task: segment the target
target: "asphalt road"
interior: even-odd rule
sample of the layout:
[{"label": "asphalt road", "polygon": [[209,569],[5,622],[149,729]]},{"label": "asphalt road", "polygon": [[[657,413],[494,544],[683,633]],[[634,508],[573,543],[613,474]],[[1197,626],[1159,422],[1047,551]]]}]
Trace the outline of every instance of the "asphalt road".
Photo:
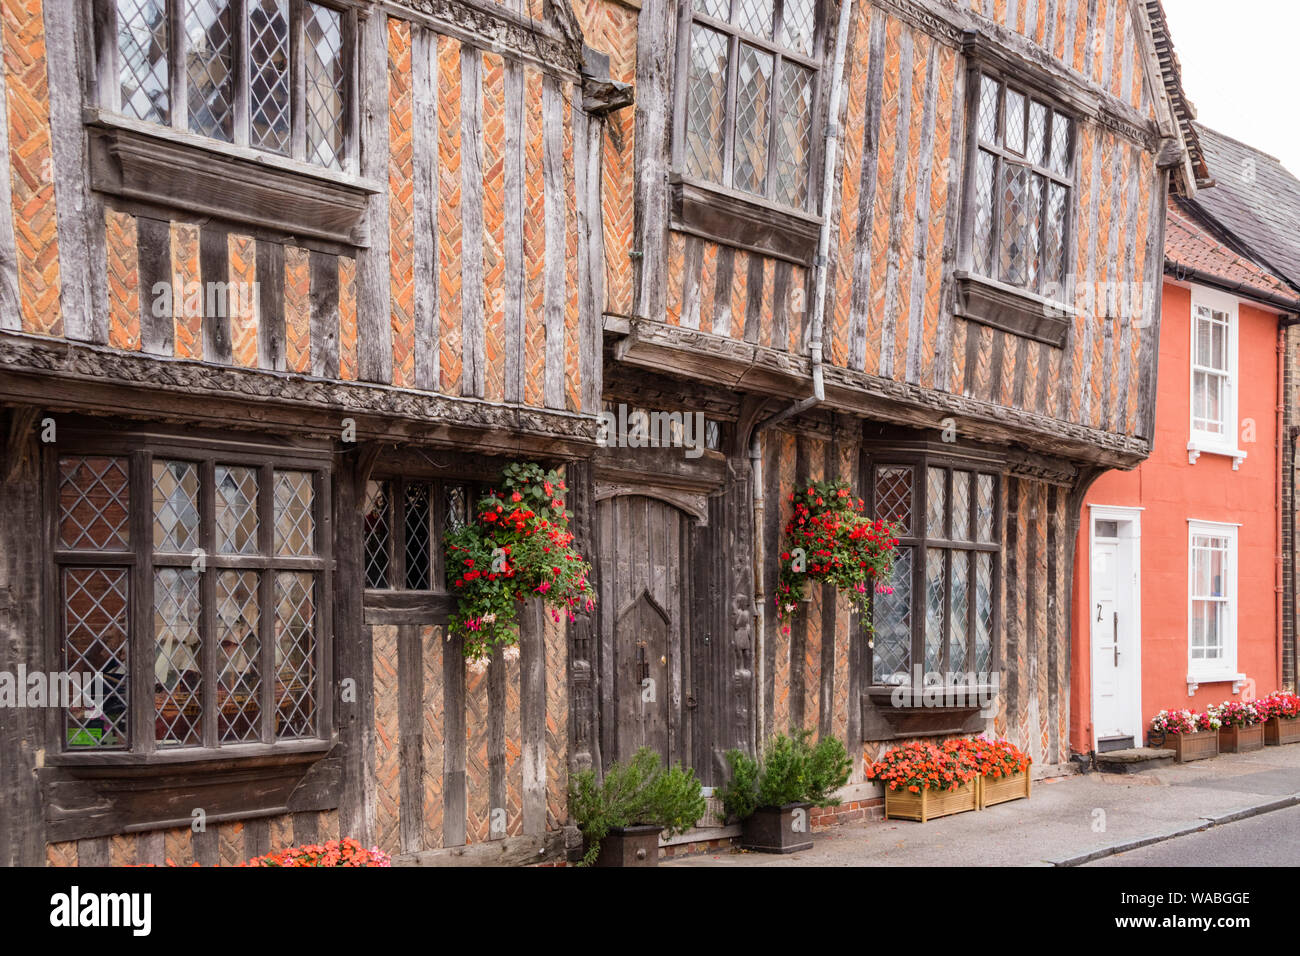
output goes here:
[{"label": "asphalt road", "polygon": [[1210,866],[1300,866],[1300,805],[1283,810],[1267,813],[1099,860],[1084,865],[1114,867],[1153,866],[1191,867]]}]

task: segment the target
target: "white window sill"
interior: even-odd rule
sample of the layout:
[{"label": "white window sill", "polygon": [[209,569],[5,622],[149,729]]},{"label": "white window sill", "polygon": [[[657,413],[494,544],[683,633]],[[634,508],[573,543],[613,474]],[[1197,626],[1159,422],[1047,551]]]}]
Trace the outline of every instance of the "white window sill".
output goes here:
[{"label": "white window sill", "polygon": [[1207,454],[1220,455],[1232,458],[1234,471],[1239,469],[1240,464],[1246,459],[1248,453],[1243,450],[1234,448],[1229,445],[1218,444],[1202,440],[1192,439],[1187,445],[1189,464],[1195,464],[1201,454]]},{"label": "white window sill", "polygon": [[1201,684],[1223,683],[1232,682],[1233,686],[1232,693],[1236,695],[1247,679],[1246,674],[1230,671],[1215,671],[1187,675],[1188,697],[1194,696]]}]

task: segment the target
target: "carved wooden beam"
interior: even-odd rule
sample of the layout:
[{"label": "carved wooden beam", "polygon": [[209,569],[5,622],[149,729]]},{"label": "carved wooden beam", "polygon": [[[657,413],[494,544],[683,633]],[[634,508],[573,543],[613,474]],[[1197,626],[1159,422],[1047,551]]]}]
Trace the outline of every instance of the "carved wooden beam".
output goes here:
[{"label": "carved wooden beam", "polygon": [[0,403],[37,403],[49,410],[338,438],[346,419],[352,419],[358,441],[380,441],[475,449],[485,454],[533,454],[558,459],[588,456],[597,443],[597,419],[572,412],[462,398],[371,383],[318,379],[298,374],[222,366],[11,333],[0,333]]},{"label": "carved wooden beam", "polygon": [[[991,402],[934,390],[828,364],[824,369],[826,388],[825,408],[847,412],[880,421],[920,428],[937,428],[944,418],[953,418],[961,434],[972,439],[1025,448],[1072,461],[1090,462],[1113,468],[1132,468],[1151,453],[1148,441]],[[737,390],[791,399],[809,395],[811,368],[807,357],[699,331],[633,318],[627,336],[617,342],[613,356],[618,363],[731,386]]]}]

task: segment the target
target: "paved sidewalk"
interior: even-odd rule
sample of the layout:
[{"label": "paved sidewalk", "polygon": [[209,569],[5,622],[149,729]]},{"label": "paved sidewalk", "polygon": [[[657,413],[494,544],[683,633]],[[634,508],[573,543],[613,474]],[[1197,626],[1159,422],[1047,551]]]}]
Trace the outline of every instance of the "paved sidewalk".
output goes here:
[{"label": "paved sidewalk", "polygon": [[[1300,744],[1239,755],[1230,755],[1133,775],[1085,774],[1035,781],[1031,798],[923,823],[888,820],[849,824],[814,834],[813,848],[787,856],[731,851],[661,861],[660,866],[994,866],[1076,865],[1139,845],[1300,803]],[[1229,858],[1221,860],[1226,865],[1243,862]]]}]

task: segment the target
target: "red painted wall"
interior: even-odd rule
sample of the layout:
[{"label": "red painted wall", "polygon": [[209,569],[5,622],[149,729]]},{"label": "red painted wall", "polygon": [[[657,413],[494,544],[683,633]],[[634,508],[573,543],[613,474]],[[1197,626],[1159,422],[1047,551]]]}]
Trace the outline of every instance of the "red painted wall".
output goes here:
[{"label": "red painted wall", "polygon": [[1202,684],[1194,697],[1188,697],[1188,518],[1238,524],[1237,665],[1261,696],[1280,687],[1276,577],[1280,491],[1277,482],[1277,314],[1240,302],[1238,310],[1238,447],[1248,454],[1236,472],[1229,457],[1205,454],[1189,465],[1191,290],[1166,282],[1163,292],[1155,439],[1151,457],[1133,472],[1111,471],[1098,479],[1085,499],[1076,546],[1073,605],[1070,743],[1076,753],[1092,750],[1089,606],[1089,504],[1141,507],[1142,716],[1145,721],[1162,708],[1201,708],[1233,697],[1231,683]]}]

